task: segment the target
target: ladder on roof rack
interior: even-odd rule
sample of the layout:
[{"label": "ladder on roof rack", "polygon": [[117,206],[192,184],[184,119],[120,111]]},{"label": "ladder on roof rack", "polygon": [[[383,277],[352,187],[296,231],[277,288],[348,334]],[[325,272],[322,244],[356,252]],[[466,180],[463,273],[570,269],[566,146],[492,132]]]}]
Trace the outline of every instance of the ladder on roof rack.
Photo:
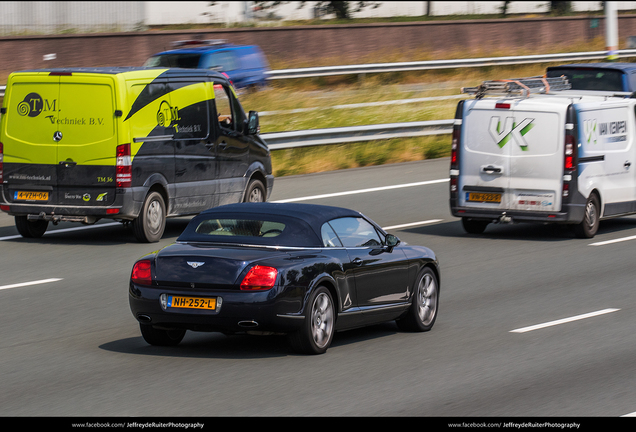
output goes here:
[{"label": "ladder on roof rack", "polygon": [[480,85],[476,87],[466,87],[461,89],[461,93],[473,94],[479,99],[486,95],[516,95],[527,96],[532,93],[549,93],[550,91],[567,90],[572,88],[566,76],[554,77],[547,77],[538,76],[532,77],[514,79],[494,80],[485,81]]}]

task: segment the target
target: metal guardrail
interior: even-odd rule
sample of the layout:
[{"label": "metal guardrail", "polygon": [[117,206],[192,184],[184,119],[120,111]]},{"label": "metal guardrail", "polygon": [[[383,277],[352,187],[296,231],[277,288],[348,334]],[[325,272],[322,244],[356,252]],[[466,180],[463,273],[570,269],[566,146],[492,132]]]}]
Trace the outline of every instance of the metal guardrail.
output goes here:
[{"label": "metal guardrail", "polygon": [[348,143],[385,139],[448,134],[452,133],[452,129],[455,119],[445,120],[383,124],[347,127],[284,132],[268,133],[260,135],[268,145],[270,150],[275,150],[309,146]]},{"label": "metal guardrail", "polygon": [[[595,51],[593,52],[583,52],[537,55],[496,57],[469,59],[424,61],[412,62],[386,63],[318,67],[278,70],[270,71],[268,75],[269,79],[280,79],[301,78],[355,74],[395,72],[474,67],[520,64],[588,60],[601,60],[607,58],[607,51]],[[636,57],[636,49],[618,50],[618,57]]]},{"label": "metal guardrail", "polygon": [[[317,67],[267,71],[268,79],[284,79],[357,74],[395,72],[473,67],[520,64],[586,60],[601,60],[607,58],[607,51],[595,51],[593,52],[582,52],[519,56],[512,56],[449,60],[441,60],[410,62],[384,63]],[[617,57],[636,57],[636,49],[617,50]],[[0,96],[4,96],[5,86],[0,86]]]}]

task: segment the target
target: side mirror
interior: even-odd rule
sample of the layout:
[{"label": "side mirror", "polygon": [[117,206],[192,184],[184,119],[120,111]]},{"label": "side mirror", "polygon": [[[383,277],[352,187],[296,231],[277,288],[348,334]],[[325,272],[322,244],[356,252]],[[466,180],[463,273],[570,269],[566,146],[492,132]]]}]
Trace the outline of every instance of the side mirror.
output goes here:
[{"label": "side mirror", "polygon": [[400,244],[400,242],[399,238],[394,235],[390,234],[387,234],[386,239],[386,246],[391,247],[391,248],[396,246]]},{"label": "side mirror", "polygon": [[248,134],[253,135],[260,133],[260,129],[258,113],[255,111],[250,111],[248,117]]}]

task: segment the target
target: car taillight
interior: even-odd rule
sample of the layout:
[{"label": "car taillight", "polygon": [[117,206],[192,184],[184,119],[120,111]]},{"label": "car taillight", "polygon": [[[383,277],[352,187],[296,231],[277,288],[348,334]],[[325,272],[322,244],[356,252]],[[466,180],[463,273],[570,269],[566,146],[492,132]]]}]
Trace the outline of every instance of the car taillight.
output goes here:
[{"label": "car taillight", "polygon": [[116,151],[116,186],[119,188],[126,188],[131,187],[132,181],[132,174],[131,151],[130,144],[122,144],[117,146]]},{"label": "car taillight", "polygon": [[271,289],[275,284],[278,272],[276,268],[265,266],[256,265],[250,269],[248,273],[244,278],[240,285],[240,290],[251,290],[249,291],[267,290]]},{"label": "car taillight", "polygon": [[4,144],[0,143],[0,183],[4,182],[3,181],[3,145]]},{"label": "car taillight", "polygon": [[135,284],[144,285],[152,285],[152,279],[151,260],[140,260],[134,264],[131,275],[131,279]]}]

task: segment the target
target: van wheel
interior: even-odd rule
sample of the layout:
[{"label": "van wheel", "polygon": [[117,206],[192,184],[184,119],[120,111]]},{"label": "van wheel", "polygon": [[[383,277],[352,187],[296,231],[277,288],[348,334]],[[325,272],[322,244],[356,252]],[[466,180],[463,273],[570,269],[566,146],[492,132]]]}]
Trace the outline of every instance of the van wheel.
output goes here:
[{"label": "van wheel", "polygon": [[474,234],[482,234],[485,230],[490,221],[485,220],[473,219],[463,217],[462,220],[462,224],[464,229],[467,233]]},{"label": "van wheel", "polygon": [[163,235],[165,229],[166,219],[166,213],[165,204],[162,195],[157,192],[152,192],[146,197],[139,216],[133,220],[132,225],[134,234],[138,241],[146,243],[155,242],[159,241]]},{"label": "van wheel", "polygon": [[266,195],[265,188],[262,182],[259,180],[253,179],[255,180],[251,180],[246,191],[244,202],[266,202]]},{"label": "van wheel", "polygon": [[596,194],[591,194],[587,201],[585,208],[585,214],[582,222],[575,226],[575,233],[578,238],[590,238],[594,237],[598,230],[600,218],[600,207],[599,200]]},{"label": "van wheel", "polygon": [[27,219],[27,216],[15,216],[15,224],[19,234],[26,238],[39,238],[43,236],[47,229],[49,222],[45,220],[39,220],[31,221]]}]

